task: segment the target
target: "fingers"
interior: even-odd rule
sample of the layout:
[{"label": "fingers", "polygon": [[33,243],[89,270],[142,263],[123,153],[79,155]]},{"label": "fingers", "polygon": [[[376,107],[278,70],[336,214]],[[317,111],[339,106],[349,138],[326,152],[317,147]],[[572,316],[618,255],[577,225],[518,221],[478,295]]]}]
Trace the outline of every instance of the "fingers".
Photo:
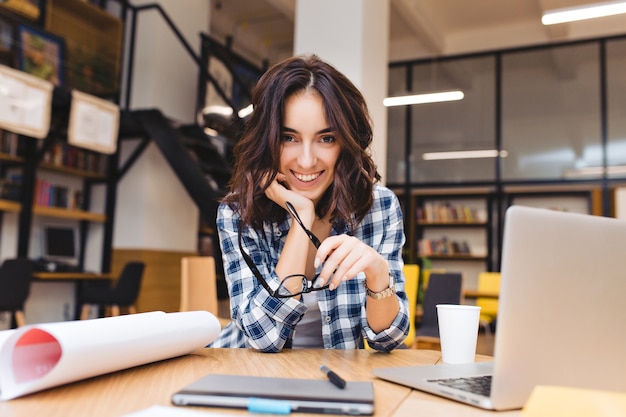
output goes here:
[{"label": "fingers", "polygon": [[343,281],[354,277],[360,272],[364,272],[368,270],[372,262],[381,256],[370,247],[354,237],[346,235],[339,235],[325,239],[317,252],[315,263],[316,267],[320,265],[323,259],[325,259],[323,267],[320,273],[320,278],[325,282],[329,283],[329,289],[334,290]]}]

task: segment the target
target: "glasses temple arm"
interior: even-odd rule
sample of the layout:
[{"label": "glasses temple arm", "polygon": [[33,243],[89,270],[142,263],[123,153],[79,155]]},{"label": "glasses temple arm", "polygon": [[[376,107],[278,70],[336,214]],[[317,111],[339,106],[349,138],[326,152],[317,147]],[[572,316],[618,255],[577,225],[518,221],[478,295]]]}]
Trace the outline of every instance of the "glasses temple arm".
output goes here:
[{"label": "glasses temple arm", "polygon": [[317,249],[321,244],[320,240],[309,230],[305,227],[299,216],[297,212],[293,206],[290,202],[286,202],[286,204],[287,208],[290,213],[290,214],[297,222],[307,235]]},{"label": "glasses temple arm", "polygon": [[242,244],[242,225],[240,221],[239,225],[238,236],[238,241],[241,254],[245,261],[247,265],[250,269],[259,282],[263,287],[270,295],[275,296],[275,292],[271,289],[250,257],[244,250]]}]

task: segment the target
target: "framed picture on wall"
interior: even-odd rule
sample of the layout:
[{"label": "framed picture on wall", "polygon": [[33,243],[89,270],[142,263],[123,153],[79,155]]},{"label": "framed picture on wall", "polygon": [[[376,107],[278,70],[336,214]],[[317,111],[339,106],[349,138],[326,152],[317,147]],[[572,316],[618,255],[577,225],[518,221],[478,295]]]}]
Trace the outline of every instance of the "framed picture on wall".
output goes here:
[{"label": "framed picture on wall", "polygon": [[40,18],[42,10],[41,4],[43,0],[0,0],[0,7],[8,9],[28,18],[32,20],[37,20]]},{"label": "framed picture on wall", "polygon": [[72,99],[70,111],[68,131],[68,143],[75,146],[96,151],[101,153],[110,154],[115,153],[117,145],[118,132],[119,128],[119,107],[115,104],[107,100],[76,90],[72,90]]},{"label": "framed picture on wall", "polygon": [[62,38],[36,28],[25,25],[19,25],[18,30],[18,68],[27,73],[48,81],[57,86],[62,86],[64,81],[64,67],[65,45]]}]

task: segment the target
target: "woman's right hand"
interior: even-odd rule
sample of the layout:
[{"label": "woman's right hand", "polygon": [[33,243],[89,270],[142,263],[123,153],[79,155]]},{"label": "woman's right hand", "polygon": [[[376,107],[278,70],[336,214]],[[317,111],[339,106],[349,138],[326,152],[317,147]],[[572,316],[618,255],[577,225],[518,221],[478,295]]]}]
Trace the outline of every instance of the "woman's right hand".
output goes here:
[{"label": "woman's right hand", "polygon": [[290,202],[294,207],[305,224],[310,227],[315,217],[315,208],[313,202],[309,199],[288,188],[284,185],[285,175],[279,172],[274,180],[270,184],[264,193],[268,198],[287,210],[286,202]]}]

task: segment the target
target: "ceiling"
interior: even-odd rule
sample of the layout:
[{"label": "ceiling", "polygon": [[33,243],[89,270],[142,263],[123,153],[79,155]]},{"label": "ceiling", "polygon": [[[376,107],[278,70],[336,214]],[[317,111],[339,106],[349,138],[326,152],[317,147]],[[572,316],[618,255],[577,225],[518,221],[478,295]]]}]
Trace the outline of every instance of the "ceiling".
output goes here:
[{"label": "ceiling", "polygon": [[[626,33],[626,15],[616,16],[551,26],[543,26],[540,21],[543,11],[589,3],[600,3],[606,0],[390,0],[390,33],[389,60],[395,61],[507,48],[529,45],[606,36]],[[266,60],[271,64],[291,55],[293,51],[295,0],[212,0],[210,34],[221,42],[230,37],[235,51],[256,63]]]}]

